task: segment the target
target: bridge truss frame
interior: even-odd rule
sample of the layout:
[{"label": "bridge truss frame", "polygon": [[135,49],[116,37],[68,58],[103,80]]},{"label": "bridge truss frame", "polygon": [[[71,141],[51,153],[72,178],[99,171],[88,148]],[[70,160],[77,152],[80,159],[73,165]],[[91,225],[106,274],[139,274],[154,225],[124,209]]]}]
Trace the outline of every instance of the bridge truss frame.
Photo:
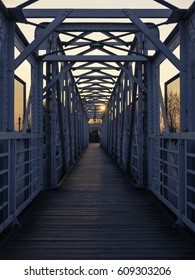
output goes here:
[{"label": "bridge truss frame", "polygon": [[[159,0],[167,9],[139,9],[108,10],[33,9],[25,8],[34,1],[28,1],[16,8],[8,9],[0,2],[0,147],[0,233],[11,223],[17,222],[17,217],[21,212],[42,190],[54,188],[59,185],[63,175],[67,173],[88,145],[89,119],[96,117],[102,119],[101,132],[101,145],[126,173],[130,176],[136,187],[149,189],[178,216],[178,222],[183,222],[195,232],[195,148],[195,112],[193,108],[195,104],[194,92],[195,84],[193,76],[195,65],[194,61],[195,49],[195,4],[185,11],[169,5],[166,1]],[[160,84],[160,65],[167,59],[178,69],[180,85],[180,132],[170,132],[167,110]],[[30,68],[31,82],[28,101],[26,105],[22,131],[16,133],[14,112],[15,70],[27,61]],[[157,25],[150,22],[144,23],[143,19],[164,19],[166,24],[176,23],[175,27],[164,42],[160,40]],[[36,26],[35,38],[30,44],[16,23],[24,23]],[[129,19],[128,23],[87,22],[88,18],[105,19]],[[30,22],[30,18],[52,18],[52,22],[44,22],[37,24]],[[107,38],[95,40],[90,35],[102,33]],[[65,22],[69,19],[82,19],[82,24]],[[98,104],[107,106],[105,113],[98,109]],[[164,130],[160,131],[160,111],[164,125]],[[179,46],[180,59],[173,53]],[[130,42],[123,37],[135,34]],[[78,52],[74,55],[65,54],[74,49]],[[70,37],[66,42],[59,34]],[[20,52],[15,58],[15,47]],[[93,54],[98,49],[99,55]],[[156,52],[149,56],[151,50]],[[39,53],[44,50],[44,54]]]}]

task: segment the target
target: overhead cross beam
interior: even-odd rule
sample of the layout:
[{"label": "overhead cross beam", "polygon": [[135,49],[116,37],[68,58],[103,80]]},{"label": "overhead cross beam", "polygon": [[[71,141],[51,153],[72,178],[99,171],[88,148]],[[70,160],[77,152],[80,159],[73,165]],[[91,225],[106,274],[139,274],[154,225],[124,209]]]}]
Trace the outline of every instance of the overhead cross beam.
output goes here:
[{"label": "overhead cross beam", "polygon": [[27,23],[27,21],[23,13],[22,9],[40,0],[30,0],[28,1],[27,1],[21,4],[14,8],[8,8],[9,13],[11,14],[14,19],[15,17],[16,22],[25,23]]},{"label": "overhead cross beam", "polygon": [[78,85],[86,85],[84,84],[91,85],[99,85],[101,81],[103,84],[103,85],[108,84],[112,85],[115,84],[115,83],[107,81],[101,80],[99,81],[95,81],[97,82],[91,81],[87,81],[77,82]]},{"label": "overhead cross beam", "polygon": [[49,61],[52,62],[65,62],[69,61],[78,62],[85,62],[87,61],[100,62],[104,61],[109,62],[117,62],[115,61],[124,62],[138,62],[136,61],[142,62],[146,62],[147,60],[144,56],[138,55],[126,55],[128,56],[112,55],[109,56],[105,55],[94,55],[92,56],[88,55],[82,56],[84,55],[79,55],[73,56],[69,55],[65,56],[61,55],[48,55],[43,58],[43,62]]},{"label": "overhead cross beam", "polygon": [[162,5],[172,10],[179,9],[177,7],[171,4],[164,0],[155,0],[153,1],[157,2]]},{"label": "overhead cross beam", "polygon": [[[88,46],[93,44],[91,44],[86,42],[77,42],[79,41],[76,42],[72,44],[67,43],[69,42],[62,42],[63,45],[66,46],[66,50],[70,50],[76,48]],[[131,42],[107,42],[105,44],[104,42],[104,46],[105,45],[109,47],[116,46],[123,46],[127,47],[131,45],[133,43]],[[128,34],[130,35],[130,31]],[[103,44],[102,44],[100,43],[102,46]],[[85,38],[84,39],[85,41]]]},{"label": "overhead cross beam", "polygon": [[[86,36],[94,32],[91,31],[89,32],[83,32],[82,34],[78,35],[73,34],[69,32],[63,32],[63,34],[73,37],[74,38],[67,42],[64,42],[63,45],[67,46],[74,45],[73,43],[77,44],[78,42],[78,40],[82,39],[85,41],[83,46],[90,46],[94,48],[101,48],[105,45],[106,45],[110,47],[114,46],[114,44],[110,45],[110,44],[107,45],[107,42],[110,43],[109,41],[112,39],[121,45],[128,47],[131,45],[131,41],[130,43],[123,40],[120,38],[131,34],[133,33],[131,32],[126,32],[121,35],[116,36],[116,35],[111,34],[108,32],[101,32],[107,36],[107,38],[102,40],[97,41],[92,39],[87,38]],[[121,49],[124,51],[125,51],[125,49]],[[115,43],[114,41],[113,43]]]},{"label": "overhead cross beam", "polygon": [[17,6],[16,8],[18,8],[22,9],[34,3],[40,1],[38,0],[29,0]]},{"label": "overhead cross beam", "polygon": [[[90,75],[82,76],[82,78],[78,75],[79,76],[74,76],[75,78],[84,79],[92,80],[97,79],[110,79],[112,78],[108,75]],[[119,76],[113,76],[113,78],[117,78]]]},{"label": "overhead cross beam", "polygon": [[99,87],[94,88],[96,87],[92,87],[86,88],[87,87],[83,88],[80,90],[80,93],[89,92],[90,91],[95,93],[95,91],[107,92],[109,93],[112,91],[108,88],[105,89],[104,87],[104,89]]},{"label": "overhead cross beam", "polygon": [[[81,22],[75,22],[69,23],[71,22],[67,22],[63,23],[56,29],[60,32],[91,32],[118,32],[133,32],[137,31],[137,27],[132,23],[121,23],[111,22],[113,23],[107,22],[91,22],[87,23]],[[40,23],[40,28],[43,28],[47,26],[49,22],[44,22]],[[156,25],[152,23],[146,23],[148,27],[152,27]]]},{"label": "overhead cross beam", "polygon": [[167,46],[161,42],[147,26],[131,11],[133,10],[123,10],[124,14],[140,29],[140,31],[144,33],[151,41],[171,62],[179,71],[181,68],[180,62],[178,58],[171,52]]},{"label": "overhead cross beam", "polygon": [[[125,16],[121,9],[74,9],[69,18],[125,18]],[[53,18],[60,15],[63,11],[63,9],[24,9],[23,12],[26,18]],[[131,11],[137,16],[140,18],[168,18],[170,15],[172,11],[167,9],[132,9]]]},{"label": "overhead cross beam", "polygon": [[85,83],[97,82],[96,83],[104,82],[112,84],[114,83],[115,85],[115,80],[110,78],[106,78],[100,79],[102,78],[98,78],[94,79],[78,79],[77,82],[78,84]]},{"label": "overhead cross beam", "polygon": [[92,93],[89,94],[82,97],[89,99],[92,98],[94,98],[92,99],[100,97],[102,99],[106,99],[108,95],[110,96],[110,94],[107,95],[102,95],[101,90],[100,92]]},{"label": "overhead cross beam", "polygon": [[119,67],[111,66],[111,65],[108,67],[109,66],[105,67],[97,67],[93,66],[89,67],[90,66],[85,67],[84,68],[82,64],[81,66],[76,67],[76,66],[72,68],[73,71],[78,70],[90,70],[90,69],[94,71],[99,71],[103,69],[104,70],[114,70],[119,71],[120,69]]},{"label": "overhead cross beam", "polygon": [[94,84],[96,85],[87,85],[83,87],[78,87],[78,89],[90,89],[88,88],[92,89],[96,89],[98,90],[105,89],[109,89],[109,90],[113,88],[107,86],[101,85],[98,83]]},{"label": "overhead cross beam", "polygon": [[[124,18],[128,17],[133,22],[121,24],[119,28],[118,23],[81,23],[81,25],[77,23],[62,23],[63,20],[53,27],[51,32],[56,30],[60,33],[67,35],[72,36],[71,40],[61,45],[72,45],[72,48],[68,48],[67,50],[72,50],[79,47],[88,46],[89,49],[85,51],[86,55],[79,53],[77,55],[47,54],[43,57],[40,57],[43,62],[65,62],[65,67],[48,84],[44,89],[45,92],[48,89],[60,78],[62,74],[71,69],[76,70],[83,70],[92,69],[90,71],[74,77],[77,78],[77,82],[80,86],[79,90],[81,95],[91,90],[92,96],[86,95],[84,99],[88,97],[92,98],[97,96],[97,100],[103,96],[96,91],[101,91],[110,95],[113,90],[112,85],[108,87],[107,83],[112,84],[110,83],[117,82],[113,78],[111,82],[107,81],[112,75],[108,73],[110,69],[122,69],[134,83],[138,84],[142,89],[146,90],[144,86],[136,77],[133,77],[132,71],[129,75],[129,69],[125,66],[130,62],[139,62],[143,63],[147,62],[150,58],[138,53],[133,53],[129,52],[129,46],[131,46],[133,42],[126,42],[126,40],[121,39],[122,36],[126,36],[132,33],[142,31],[155,46],[178,68],[180,67],[180,62],[168,48],[156,37],[151,29],[154,25],[153,23],[149,24],[144,24],[139,18],[164,18],[168,19],[172,13],[173,7],[164,5],[170,9],[133,9],[125,11],[117,9],[113,10],[99,9],[75,9],[65,17],[72,18]],[[44,28],[42,34],[45,33],[46,29],[54,23],[60,17],[63,10],[59,9],[46,9],[42,10],[38,9],[24,9],[23,12],[26,18],[56,18],[51,24],[44,23],[42,24]],[[111,48],[130,53],[127,55],[116,55],[117,52],[110,53],[109,55],[89,55],[92,50],[98,49],[106,53],[108,53]],[[93,32],[101,32],[107,36],[108,38],[98,41],[86,37]],[[111,32],[129,32],[126,34],[116,36]],[[104,65],[107,67],[92,67],[94,63]],[[75,66],[77,62],[87,62],[82,65]],[[167,2],[163,0],[156,0],[156,2],[160,2],[166,4]],[[128,49],[117,47],[121,45],[126,45]],[[41,42],[45,40],[50,33],[47,33]],[[38,47],[31,46],[31,52]],[[73,32],[79,32],[82,34],[73,34]],[[39,45],[38,40],[35,44]],[[39,35],[38,35],[35,41],[38,39]],[[33,0],[30,2],[37,2]],[[26,52],[26,58],[28,55]]]},{"label": "overhead cross beam", "polygon": [[95,97],[101,96],[107,98],[105,97],[110,96],[110,93],[104,93],[100,91],[99,92],[95,92],[83,93],[82,92],[81,97],[89,97],[94,96],[92,97],[97,96]]},{"label": "overhead cross beam", "polygon": [[66,43],[63,45],[69,46],[67,45],[71,45],[81,39],[83,39],[90,41],[92,40],[86,39],[85,38],[85,36],[86,36],[92,33],[90,32],[92,31],[85,31],[78,35],[75,35],[71,33],[67,32],[66,32],[65,36],[66,35],[73,37],[74,38],[69,41],[65,42]]},{"label": "overhead cross beam", "polygon": [[34,51],[35,51],[38,46],[45,40],[60,23],[71,13],[71,10],[66,10],[58,16],[42,31],[37,38],[35,38],[33,42],[27,46],[24,50],[15,60],[15,69],[19,67],[22,62]]},{"label": "overhead cross beam", "polygon": [[79,85],[83,85],[88,84],[88,85],[90,84],[93,85],[91,84],[95,85],[93,84],[99,85],[101,83],[105,84],[114,85],[115,83],[116,82],[105,80],[97,79],[97,81],[88,80],[84,81],[80,81],[78,82],[77,80],[77,84]]}]

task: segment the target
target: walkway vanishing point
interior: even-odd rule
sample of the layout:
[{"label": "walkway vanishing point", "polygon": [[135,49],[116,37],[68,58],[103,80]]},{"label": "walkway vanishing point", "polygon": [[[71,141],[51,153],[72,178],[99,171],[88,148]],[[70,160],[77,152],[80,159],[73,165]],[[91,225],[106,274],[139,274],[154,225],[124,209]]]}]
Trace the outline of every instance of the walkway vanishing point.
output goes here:
[{"label": "walkway vanishing point", "polygon": [[188,233],[183,231],[179,226],[174,227],[175,219],[157,200],[150,192],[131,187],[128,180],[121,171],[115,164],[104,152],[98,144],[90,144],[88,148],[79,160],[68,176],[63,179],[61,188],[40,195],[33,205],[28,209],[20,220],[21,226],[16,229],[0,250],[0,259],[7,259],[100,259],[195,259],[195,239]]}]

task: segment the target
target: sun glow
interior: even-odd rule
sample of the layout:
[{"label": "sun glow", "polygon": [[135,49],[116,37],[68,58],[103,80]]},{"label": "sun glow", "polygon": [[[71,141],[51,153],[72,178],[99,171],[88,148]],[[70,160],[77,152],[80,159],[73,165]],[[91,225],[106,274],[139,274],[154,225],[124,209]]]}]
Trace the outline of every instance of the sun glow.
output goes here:
[{"label": "sun glow", "polygon": [[100,108],[100,109],[103,113],[106,109],[106,105],[101,105]]}]

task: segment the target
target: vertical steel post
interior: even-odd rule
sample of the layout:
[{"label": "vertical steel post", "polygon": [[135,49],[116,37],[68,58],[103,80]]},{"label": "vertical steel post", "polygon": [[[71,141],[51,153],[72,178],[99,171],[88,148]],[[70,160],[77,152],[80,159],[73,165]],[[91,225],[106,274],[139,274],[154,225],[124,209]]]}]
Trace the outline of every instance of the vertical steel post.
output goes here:
[{"label": "vertical steel post", "polygon": [[[56,160],[57,144],[57,110],[56,97],[57,85],[56,83],[52,86],[51,95],[51,108],[50,106],[51,114],[51,152],[50,150],[51,156],[51,163],[50,161],[51,167],[50,171],[51,173],[51,188],[56,188],[57,186],[58,181],[57,174],[57,164]],[[57,69],[57,63],[55,62],[53,63],[52,64],[52,78],[56,75]],[[53,50],[55,49],[55,45],[52,49]]]},{"label": "vertical steel post", "polygon": [[8,200],[9,202],[9,215],[13,215],[13,217],[15,217],[16,203],[16,158],[15,147],[16,141],[14,140],[10,140],[9,143],[9,174],[8,182],[9,188],[9,192],[8,190],[9,196]]},{"label": "vertical steel post", "polygon": [[[159,87],[159,67],[155,68],[157,67],[151,62],[148,62],[147,71],[148,75],[147,84],[147,90],[148,94],[147,99],[148,122],[147,120],[148,126],[148,145],[147,143],[148,149],[148,187],[153,191],[159,191],[159,174],[158,170],[159,168],[158,163],[159,166],[159,161],[157,162],[153,160],[154,158],[158,159],[160,155],[159,154],[159,149],[160,141],[161,140],[152,138],[159,134],[160,121],[159,117],[160,113],[159,108],[159,97],[158,93]],[[155,184],[158,182],[158,185]]]},{"label": "vertical steel post", "polygon": [[8,60],[8,44],[9,46],[8,39],[8,23],[4,15],[3,15],[0,10],[0,20],[1,24],[0,31],[1,34],[0,39],[0,101],[1,99],[0,106],[0,131],[6,131],[7,129],[8,109],[8,105],[7,107],[8,101],[8,94],[7,85],[6,80],[7,82]]},{"label": "vertical steel post", "polygon": [[73,163],[74,163],[76,155],[76,141],[75,120],[75,93],[74,91],[71,77],[69,77],[70,79],[71,96],[71,127],[72,143],[72,155]]},{"label": "vertical steel post", "polygon": [[8,35],[7,48],[7,61],[8,65],[7,72],[7,77],[6,81],[7,85],[8,101],[7,114],[8,112],[7,119],[7,131],[14,131],[14,47],[15,27],[15,20],[9,20],[8,25],[8,32],[7,37]]},{"label": "vertical steel post", "polygon": [[[193,111],[190,109],[191,105],[192,93],[189,88],[191,83],[190,75],[189,70],[189,63],[190,59],[189,54],[189,36],[187,32],[188,25],[186,20],[181,20],[179,24],[180,30],[180,59],[181,63],[180,80],[180,132],[186,132],[192,130],[192,122],[190,121],[191,117],[190,113]],[[187,173],[186,175],[187,166],[185,166],[185,144],[184,140],[179,140],[179,191],[178,189],[179,195],[179,199],[178,208],[180,215],[179,219],[181,219],[182,214],[184,214],[185,210],[185,199],[186,179]]]},{"label": "vertical steel post", "polygon": [[181,20],[179,24],[180,30],[180,59],[181,63],[180,80],[180,131],[185,132],[189,131],[189,111],[191,100],[191,94],[192,94],[189,90],[190,80],[189,82],[188,75],[189,55],[189,51],[188,46],[189,36],[186,31],[187,29],[187,21],[185,20]]},{"label": "vertical steel post", "polygon": [[[51,108],[50,110],[51,104],[51,88],[49,88],[46,93],[46,124],[45,122],[46,130],[46,151],[47,149],[46,156],[46,175],[47,173],[46,180],[47,180],[46,183],[47,188],[50,188],[51,176],[51,151],[50,153],[51,147],[51,118],[50,114]],[[49,82],[51,79],[51,64],[50,62],[46,62],[46,80],[49,84]]]},{"label": "vertical steel post", "polygon": [[[138,171],[137,186],[142,187],[143,187],[143,178],[144,174],[143,171],[144,151],[143,147],[144,141],[144,134],[143,136],[144,130],[143,122],[144,114],[144,101],[143,92],[142,88],[138,86],[138,134],[137,138],[138,146]],[[137,36],[138,47],[137,48],[139,53],[143,53],[143,46],[142,33],[140,32]],[[142,62],[138,63],[138,77],[137,77],[140,83],[143,84],[142,77]]]},{"label": "vertical steel post", "polygon": [[127,86],[127,77],[125,74],[124,81],[124,86],[122,83],[121,88],[121,93],[122,91],[121,100],[121,121],[120,138],[119,156],[119,164],[122,168],[124,164],[124,141],[125,123],[125,118],[126,104]]},{"label": "vertical steel post", "polygon": [[119,113],[119,104],[120,96],[119,98],[120,92],[120,84],[118,84],[114,93],[115,101],[114,100],[115,106],[115,114],[114,129],[115,127],[114,133],[115,133],[114,137],[114,141],[113,156],[117,163],[118,159],[118,143],[119,123],[120,116]]},{"label": "vertical steel post", "polygon": [[71,108],[70,110],[71,102],[71,97],[70,82],[68,77],[68,73],[67,75],[66,82],[66,92],[67,108],[67,123],[68,127],[69,143],[68,147],[69,153],[69,166],[71,166],[73,164],[74,160],[72,151],[73,149],[72,135],[71,126]]},{"label": "vertical steel post", "polygon": [[[6,83],[5,88],[6,100],[5,100],[7,105],[6,108],[6,116],[7,114],[6,123],[6,127],[5,127],[8,132],[13,132],[14,130],[14,75],[14,48],[15,26],[15,20],[10,20],[8,23],[8,32],[6,40],[6,45],[7,49],[3,51],[7,52],[6,56],[7,62],[7,64],[5,76]],[[8,181],[10,196],[8,200],[10,200],[10,204],[9,202],[10,208],[10,214],[11,214],[15,215],[16,205],[16,175],[15,177],[16,172],[15,149],[15,140],[12,140],[8,143],[10,143],[9,158],[9,168],[8,177],[9,175]]]},{"label": "vertical steel post", "polygon": [[[60,78],[57,82],[56,89],[56,93],[57,97],[56,98],[58,111],[59,129],[60,141],[61,149],[62,169],[62,173],[63,175],[66,171],[66,162],[65,145],[64,129],[63,114],[63,105],[64,107],[62,100],[63,90],[61,86],[61,80]],[[56,74],[59,72],[59,68],[57,65],[57,69]]]},{"label": "vertical steel post", "polygon": [[[137,86],[136,82],[133,82],[132,95],[131,109],[130,116],[129,132],[128,137],[127,162],[126,169],[130,176],[131,178],[132,174],[131,169],[132,155],[132,151],[133,137],[134,131],[136,107],[137,90]],[[135,68],[135,77],[139,76],[138,75],[138,66],[136,63]]]},{"label": "vertical steel post", "polygon": [[[46,119],[47,123],[46,127],[47,127],[46,131],[47,149],[47,173],[48,183],[47,181],[48,188],[56,188],[58,183],[57,168],[56,156],[57,148],[57,102],[56,104],[57,83],[54,83],[54,84],[51,88],[47,90],[46,97]],[[47,63],[46,67],[46,71],[47,81],[48,82],[53,78],[54,78],[57,72],[58,68],[57,62],[52,62],[54,63]],[[55,34],[51,34],[48,40],[48,45],[47,52],[56,51],[57,47],[56,37]]]}]

